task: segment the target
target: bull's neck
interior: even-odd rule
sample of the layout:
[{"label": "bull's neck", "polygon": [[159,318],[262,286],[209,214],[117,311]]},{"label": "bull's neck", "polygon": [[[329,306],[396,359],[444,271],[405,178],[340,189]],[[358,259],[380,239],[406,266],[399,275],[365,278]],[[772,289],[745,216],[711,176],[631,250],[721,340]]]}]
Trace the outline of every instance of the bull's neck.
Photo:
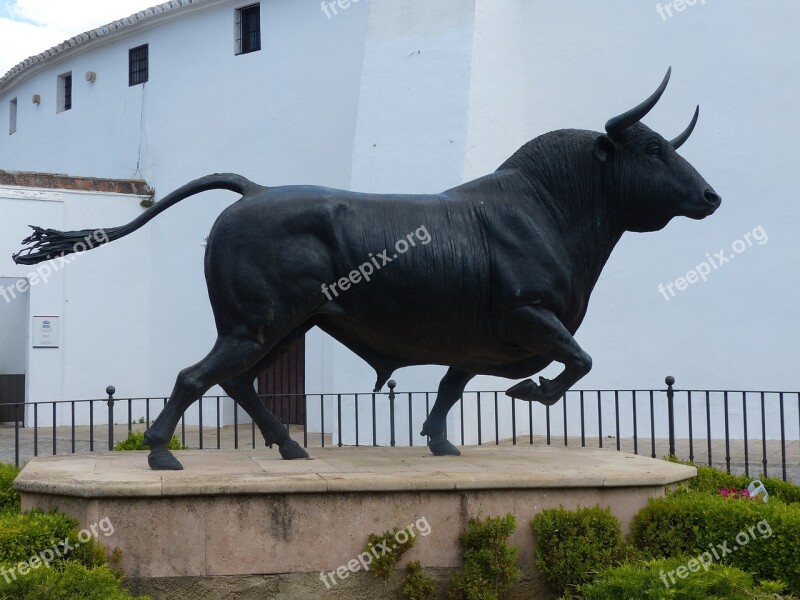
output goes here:
[{"label": "bull's neck", "polygon": [[521,180],[521,190],[530,202],[530,211],[549,220],[561,239],[569,240],[566,248],[577,271],[593,287],[623,231],[617,200],[604,182],[603,163],[593,157],[594,141],[599,134],[595,132],[574,130],[559,130],[539,137],[524,145],[498,169],[498,174],[505,169],[514,169]]}]

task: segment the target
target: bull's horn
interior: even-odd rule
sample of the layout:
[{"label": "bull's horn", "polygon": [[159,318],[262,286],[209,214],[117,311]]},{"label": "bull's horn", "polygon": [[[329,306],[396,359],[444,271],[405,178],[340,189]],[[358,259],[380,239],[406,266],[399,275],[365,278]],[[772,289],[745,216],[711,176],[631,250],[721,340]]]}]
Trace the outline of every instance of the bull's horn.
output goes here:
[{"label": "bull's horn", "polygon": [[605,128],[608,135],[612,138],[621,133],[627,128],[639,121],[654,107],[663,93],[668,83],[671,73],[671,67],[669,67],[664,78],[656,91],[646,100],[634,108],[607,121]]},{"label": "bull's horn", "polygon": [[690,136],[695,126],[698,119],[699,113],[699,104],[695,110],[693,118],[688,126],[680,135],[675,138],[670,142],[675,149],[678,149]]}]

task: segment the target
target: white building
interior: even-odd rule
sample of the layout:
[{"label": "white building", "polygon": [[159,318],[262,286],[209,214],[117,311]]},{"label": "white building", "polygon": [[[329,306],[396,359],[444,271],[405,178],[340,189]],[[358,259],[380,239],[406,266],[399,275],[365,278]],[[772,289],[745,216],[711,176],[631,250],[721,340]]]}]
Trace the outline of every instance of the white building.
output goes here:
[{"label": "white building", "polygon": [[[121,180],[142,179],[155,190],[155,200],[190,180],[212,172],[235,171],[266,185],[305,183],[372,192],[428,192],[442,190],[491,171],[528,139],[559,127],[601,130],[607,119],[646,98],[672,64],[672,83],[646,123],[670,139],[686,126],[696,103],[702,106],[698,128],[681,152],[723,196],[722,208],[708,221],[676,220],[659,234],[626,234],[607,265],[577,339],[595,360],[580,388],[654,388],[672,373],[682,388],[800,389],[794,349],[800,327],[794,316],[798,287],[795,230],[800,211],[796,147],[800,128],[797,111],[799,51],[800,5],[790,0],[756,4],[755,0],[608,4],[573,1],[509,0],[312,0],[175,0],[77,37],[18,65],[0,79],[1,169]],[[130,237],[78,259],[45,284],[31,285],[23,306],[3,307],[0,333],[9,340],[0,370],[26,368],[29,402],[98,397],[109,383],[123,396],[164,396],[179,370],[203,357],[216,337],[202,272],[203,242],[217,214],[237,197],[218,191],[185,201]],[[57,192],[61,197],[31,198],[12,185],[0,185],[0,278],[29,278],[32,271],[10,261],[30,223],[62,229],[120,225],[140,212],[140,196]],[[375,377],[365,363],[316,329],[305,340],[305,392],[369,392]],[[399,391],[435,391],[444,367],[414,367],[395,373]],[[32,348],[32,316],[62,316],[60,348]],[[736,258],[680,291],[674,281],[721,249]],[[507,389],[513,381],[477,377],[467,389]],[[255,22],[260,30],[259,44],[247,34]],[[659,284],[673,284],[674,295],[659,293]]]}]

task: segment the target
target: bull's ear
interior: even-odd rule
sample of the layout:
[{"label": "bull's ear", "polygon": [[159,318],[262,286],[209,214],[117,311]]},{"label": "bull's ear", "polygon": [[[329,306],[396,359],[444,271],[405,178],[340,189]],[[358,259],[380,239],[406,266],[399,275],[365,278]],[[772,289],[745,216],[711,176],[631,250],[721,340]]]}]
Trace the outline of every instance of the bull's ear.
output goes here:
[{"label": "bull's ear", "polygon": [[594,152],[594,156],[601,161],[606,161],[608,157],[612,156],[615,151],[615,146],[612,140],[606,135],[600,135],[595,139]]}]

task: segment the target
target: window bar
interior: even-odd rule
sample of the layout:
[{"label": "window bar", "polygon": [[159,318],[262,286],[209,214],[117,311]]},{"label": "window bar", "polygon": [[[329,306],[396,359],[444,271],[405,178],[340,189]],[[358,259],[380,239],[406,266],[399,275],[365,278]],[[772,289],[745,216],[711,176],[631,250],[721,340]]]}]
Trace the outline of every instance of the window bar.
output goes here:
[{"label": "window bar", "polygon": [[617,451],[621,451],[620,428],[620,421],[619,398],[619,391],[615,389],[615,423],[616,443],[616,447]]},{"label": "window bar", "polygon": [[221,449],[221,417],[220,400],[220,396],[216,396],[216,426],[217,448],[218,450]]},{"label": "window bar", "polygon": [[567,402],[566,393],[562,396],[563,408],[563,413],[564,435],[564,445],[568,447],[568,441],[567,408]]},{"label": "window bar", "polygon": [[56,402],[52,402],[52,452],[54,456],[57,454],[57,448],[56,443],[57,445],[56,433],[57,407]]}]

